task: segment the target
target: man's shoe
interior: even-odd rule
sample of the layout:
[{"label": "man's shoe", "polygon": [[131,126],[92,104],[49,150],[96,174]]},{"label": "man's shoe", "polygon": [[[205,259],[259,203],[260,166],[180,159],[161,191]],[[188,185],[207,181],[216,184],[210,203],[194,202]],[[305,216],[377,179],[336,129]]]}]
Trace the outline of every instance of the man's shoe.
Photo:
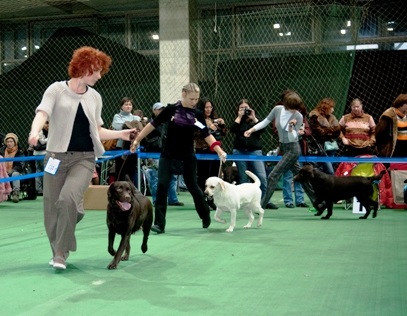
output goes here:
[{"label": "man's shoe", "polygon": [[294,208],[294,204],[293,203],[289,203],[285,205],[287,208]]},{"label": "man's shoe", "polygon": [[151,231],[156,232],[154,233],[160,234],[165,233],[165,232],[164,228],[160,228],[158,225],[154,225],[151,227]]},{"label": "man's shoe", "polygon": [[296,204],[297,207],[304,207],[305,208],[310,207],[305,203],[304,202],[302,203]]},{"label": "man's shoe", "polygon": [[170,206],[184,206],[184,203],[178,201],[179,202],[172,203],[167,204]]},{"label": "man's shoe", "polygon": [[273,203],[271,202],[267,203],[267,204],[265,208],[268,209],[278,209],[279,207]]}]

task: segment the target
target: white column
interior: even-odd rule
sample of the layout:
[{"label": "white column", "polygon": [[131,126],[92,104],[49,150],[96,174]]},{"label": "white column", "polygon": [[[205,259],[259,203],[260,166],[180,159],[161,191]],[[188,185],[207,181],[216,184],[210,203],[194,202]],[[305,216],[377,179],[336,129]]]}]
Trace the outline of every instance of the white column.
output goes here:
[{"label": "white column", "polygon": [[193,71],[191,46],[190,41],[190,24],[193,14],[191,14],[195,8],[195,0],[159,0],[159,28],[160,32],[159,37],[160,44],[159,48],[160,52],[160,101],[165,104],[175,102],[181,98],[181,92],[182,86],[192,81],[194,82],[192,75]]}]

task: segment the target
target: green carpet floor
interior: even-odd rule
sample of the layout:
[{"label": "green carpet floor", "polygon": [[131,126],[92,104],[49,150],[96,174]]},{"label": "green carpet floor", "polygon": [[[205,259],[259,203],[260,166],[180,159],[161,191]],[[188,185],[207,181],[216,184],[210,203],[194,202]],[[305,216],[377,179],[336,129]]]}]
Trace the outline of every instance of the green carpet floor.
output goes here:
[{"label": "green carpet floor", "polygon": [[[121,262],[117,270],[106,270],[111,258],[107,251],[107,230],[104,211],[87,211],[84,219],[77,227],[78,251],[70,255],[67,271],[58,272],[49,267],[50,251],[42,220],[42,197],[35,201],[22,201],[17,204],[6,202],[0,203],[0,274],[1,315],[245,315],[407,315],[407,212],[403,210],[382,209],[376,219],[361,220],[341,205],[336,205],[333,216],[329,221],[320,220],[305,208],[266,210],[263,227],[246,230],[242,228],[247,221],[243,212],[238,213],[236,230],[232,233],[225,233],[227,226],[213,221],[209,229],[204,230],[193,207],[189,193],[181,193],[179,199],[185,203],[185,207],[168,207],[166,234],[150,236],[148,253],[144,254],[140,251],[141,233],[137,232],[132,238],[132,253],[129,261]],[[277,191],[272,200],[281,206],[281,191]]]}]

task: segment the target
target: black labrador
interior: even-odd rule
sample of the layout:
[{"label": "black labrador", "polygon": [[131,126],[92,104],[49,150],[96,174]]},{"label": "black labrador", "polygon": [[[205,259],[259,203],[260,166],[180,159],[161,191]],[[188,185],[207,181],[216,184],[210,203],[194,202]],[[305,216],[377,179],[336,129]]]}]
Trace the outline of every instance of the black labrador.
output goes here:
[{"label": "black labrador", "polygon": [[[141,194],[134,185],[130,178],[126,174],[126,181],[116,181],[111,184],[108,190],[107,222],[108,230],[108,252],[114,257],[108,266],[108,269],[116,269],[120,261],[128,261],[130,252],[130,235],[134,233],[141,228],[143,232],[143,239],[141,249],[144,254],[148,250],[147,243],[153,221],[153,207],[150,199]],[[121,235],[121,242],[116,252],[114,248],[115,234]]]},{"label": "black labrador", "polygon": [[320,205],[324,205],[324,201],[327,209],[327,215],[321,218],[324,219],[329,219],[332,214],[333,205],[336,201],[348,199],[356,197],[361,204],[366,210],[366,214],[358,218],[366,220],[371,211],[371,206],[373,206],[373,218],[377,217],[378,202],[373,200],[372,197],[374,191],[373,187],[373,183],[380,180],[386,172],[384,169],[380,174],[371,177],[353,176],[334,176],[323,173],[312,165],[305,165],[300,169],[299,174],[293,178],[298,181],[309,181],[311,184],[316,195],[316,201],[312,204],[319,206],[314,216],[320,216],[324,211],[325,207],[320,207]]}]

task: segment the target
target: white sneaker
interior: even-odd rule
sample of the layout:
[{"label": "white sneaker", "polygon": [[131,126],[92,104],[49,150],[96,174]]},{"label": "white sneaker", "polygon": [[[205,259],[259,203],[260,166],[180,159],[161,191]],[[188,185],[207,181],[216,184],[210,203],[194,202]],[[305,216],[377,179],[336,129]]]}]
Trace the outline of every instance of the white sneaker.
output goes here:
[{"label": "white sneaker", "polygon": [[66,269],[66,265],[65,258],[60,256],[58,256],[54,258],[53,263],[53,268],[57,270],[64,270]]},{"label": "white sneaker", "polygon": [[[52,257],[49,262],[48,261],[49,266],[54,266],[54,261]],[[69,252],[66,252],[64,255],[64,256],[65,262],[69,256]],[[67,262],[64,263],[67,264]]]}]

